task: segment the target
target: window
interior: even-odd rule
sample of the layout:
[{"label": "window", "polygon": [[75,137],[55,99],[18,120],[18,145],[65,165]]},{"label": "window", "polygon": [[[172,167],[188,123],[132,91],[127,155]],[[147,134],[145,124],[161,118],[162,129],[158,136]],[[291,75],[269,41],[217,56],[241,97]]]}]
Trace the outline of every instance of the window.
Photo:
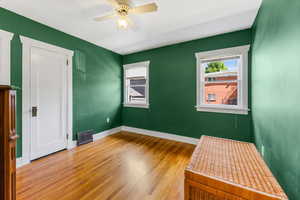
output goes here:
[{"label": "window", "polygon": [[208,77],[208,81],[211,82],[215,81],[217,79],[214,77]]},{"label": "window", "polygon": [[198,53],[196,54],[197,62],[197,105],[196,107],[198,111],[243,114],[248,114],[248,79],[247,75],[248,61],[248,53],[250,45],[237,47]]},{"label": "window", "polygon": [[149,61],[145,62],[143,62],[131,64],[124,65],[124,106],[129,107],[135,107],[148,108],[149,106],[149,73]]},{"label": "window", "polygon": [[209,102],[213,102],[216,101],[216,94],[208,94],[207,100],[208,104]]}]

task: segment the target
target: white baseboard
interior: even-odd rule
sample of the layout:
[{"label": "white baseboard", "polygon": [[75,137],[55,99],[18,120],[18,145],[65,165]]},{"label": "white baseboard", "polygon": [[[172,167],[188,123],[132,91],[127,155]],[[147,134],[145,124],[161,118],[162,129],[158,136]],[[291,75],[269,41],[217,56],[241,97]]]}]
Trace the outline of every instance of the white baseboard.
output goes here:
[{"label": "white baseboard", "polygon": [[72,141],[72,142],[70,145],[69,143],[67,149],[69,150],[75,148],[77,145],[77,141]]},{"label": "white baseboard", "polygon": [[93,140],[95,141],[103,138],[110,135],[117,133],[121,131],[121,127],[122,126],[118,127],[104,131],[93,135]]},{"label": "white baseboard", "polygon": [[[117,133],[121,131],[121,127],[122,126],[111,129],[103,131],[99,133],[94,134],[93,137],[93,141],[95,141],[103,138],[110,135]],[[69,144],[67,149],[69,150],[74,148],[77,147],[77,141],[73,141],[70,145]]]},{"label": "white baseboard", "polygon": [[[101,132],[93,135],[93,137],[94,141],[98,140],[107,136],[117,133],[121,131],[121,127],[122,126],[118,127]],[[17,158],[16,165],[17,168],[21,167],[30,163],[30,161],[29,160],[25,160],[21,157],[19,158]],[[67,149],[69,150],[74,148],[77,147],[77,141],[72,141],[72,143],[70,144],[68,144]]]},{"label": "white baseboard", "polygon": [[[121,131],[126,131],[138,134],[161,138],[166,139],[172,140],[185,143],[193,144],[197,144],[199,141],[199,139],[189,137],[181,136],[169,133],[162,132],[149,130],[131,127],[125,126],[122,126],[104,131],[101,132],[93,135],[93,140],[96,141],[110,135],[115,134]],[[25,165],[30,163],[30,161],[28,160],[23,160],[22,157],[17,159],[17,168]],[[67,149],[71,149],[77,147],[77,141],[73,141],[73,142],[70,146],[69,144]]]},{"label": "white baseboard", "polygon": [[122,126],[122,131],[126,131],[135,133],[145,135],[167,139],[176,141],[185,143],[194,144],[198,144],[199,140],[199,139],[183,136],[173,134],[169,133],[162,132],[149,130],[137,128],[125,126]]},{"label": "white baseboard", "polygon": [[26,160],[25,160],[21,157],[19,158],[17,158],[16,161],[16,166],[17,168],[21,167],[30,163],[30,161]]}]

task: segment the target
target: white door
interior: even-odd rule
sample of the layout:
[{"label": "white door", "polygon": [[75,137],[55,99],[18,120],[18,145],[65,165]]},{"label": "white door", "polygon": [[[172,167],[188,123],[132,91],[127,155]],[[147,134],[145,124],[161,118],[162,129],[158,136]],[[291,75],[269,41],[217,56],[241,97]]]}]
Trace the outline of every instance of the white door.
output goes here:
[{"label": "white door", "polygon": [[45,49],[32,47],[30,53],[30,64],[31,96],[31,151],[31,160],[33,160],[64,149],[67,147],[67,130],[66,126],[67,120],[67,86],[67,57],[63,54]]}]

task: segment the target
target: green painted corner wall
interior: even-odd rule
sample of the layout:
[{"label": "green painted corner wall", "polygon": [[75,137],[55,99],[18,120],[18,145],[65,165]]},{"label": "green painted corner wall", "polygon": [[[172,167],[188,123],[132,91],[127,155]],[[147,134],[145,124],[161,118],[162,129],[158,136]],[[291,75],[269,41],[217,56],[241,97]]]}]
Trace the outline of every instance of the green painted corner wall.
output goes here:
[{"label": "green painted corner wall", "polygon": [[[126,64],[150,60],[149,74],[150,109],[138,108],[123,108],[122,115],[123,125],[128,126],[152,130],[199,138],[202,134],[229,138],[246,141],[252,141],[251,115],[241,115],[201,112],[196,111],[195,107],[196,103],[196,62],[195,53],[202,51],[213,50],[251,44],[251,29],[221,35],[187,42],[165,47],[150,50],[123,56],[123,63]],[[252,68],[249,64],[249,72]]]},{"label": "green painted corner wall", "polygon": [[[26,18],[4,9],[0,7],[0,29],[15,33],[15,35],[11,43],[11,62],[12,72],[11,74],[12,84],[22,88],[22,46],[20,42],[19,35],[21,35],[62,47],[68,49],[76,51],[73,62],[73,135],[79,131],[94,129],[97,132],[116,127],[121,125],[121,111],[122,71],[122,56],[87,42]],[[22,116],[22,91],[17,91],[17,133],[21,136],[17,143],[17,158],[22,155],[22,127],[21,114]],[[78,55],[84,55],[86,62],[82,62],[78,63]],[[106,117],[110,117],[110,123],[106,124]]]},{"label": "green painted corner wall", "polygon": [[300,200],[300,133],[299,129],[300,109],[299,105],[300,93],[299,85],[300,77],[300,64],[299,60],[300,50],[300,0],[294,0],[286,1],[284,0],[264,0],[253,29],[252,76],[252,107],[254,138],[258,148],[261,150],[264,145],[264,158],[281,184],[288,195],[290,200]]}]

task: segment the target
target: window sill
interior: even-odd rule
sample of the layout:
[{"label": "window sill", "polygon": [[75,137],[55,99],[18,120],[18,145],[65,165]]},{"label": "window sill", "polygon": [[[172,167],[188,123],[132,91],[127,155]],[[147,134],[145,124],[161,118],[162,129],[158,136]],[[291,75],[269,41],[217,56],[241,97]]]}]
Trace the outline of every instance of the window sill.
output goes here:
[{"label": "window sill", "polygon": [[215,107],[202,105],[200,106],[196,106],[197,111],[204,112],[208,112],[221,113],[238,114],[244,115],[248,115],[248,111],[250,111],[250,109],[246,108],[232,108],[224,107],[218,106],[220,107]]},{"label": "window sill", "polygon": [[123,104],[124,107],[128,107],[141,108],[149,108],[149,104],[130,104],[126,103],[128,104]]}]

